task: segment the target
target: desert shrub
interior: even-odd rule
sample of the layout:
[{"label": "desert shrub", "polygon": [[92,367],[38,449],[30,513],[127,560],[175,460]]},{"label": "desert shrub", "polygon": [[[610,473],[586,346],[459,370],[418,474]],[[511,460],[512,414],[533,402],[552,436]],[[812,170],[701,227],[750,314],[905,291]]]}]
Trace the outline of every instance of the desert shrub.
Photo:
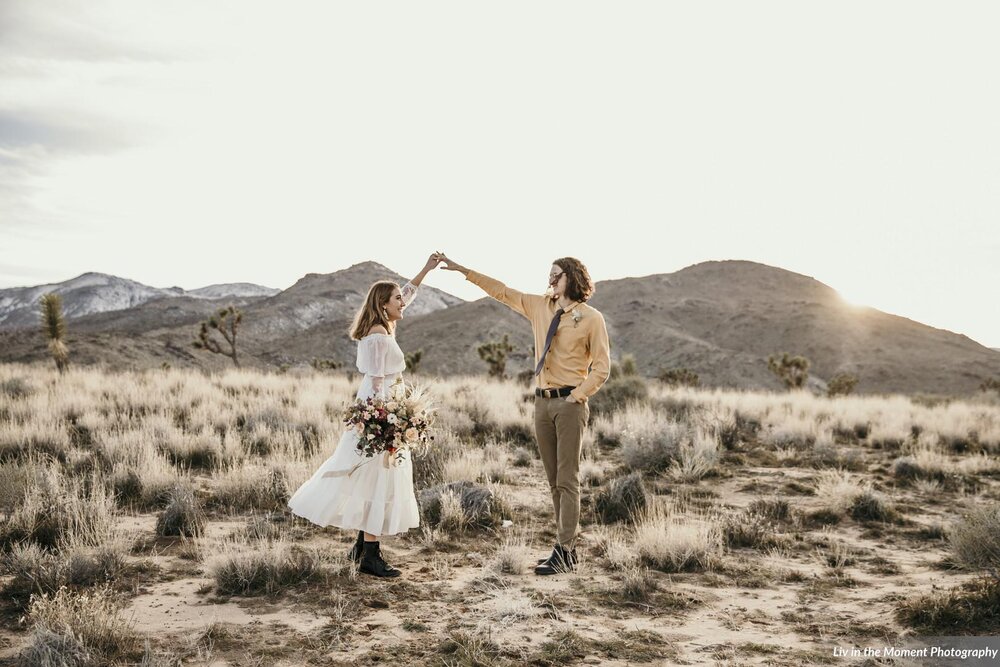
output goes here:
[{"label": "desert shrub", "polygon": [[691,429],[687,426],[677,422],[654,423],[621,433],[621,456],[627,468],[637,471],[659,472],[668,469],[673,461],[677,460],[680,447],[682,443],[689,440],[691,436]]},{"label": "desert shrub", "polygon": [[854,550],[843,540],[838,538],[833,537],[832,533],[827,532],[821,547],[817,548],[816,554],[820,562],[825,566],[833,570],[834,574],[838,576],[843,576],[845,567],[854,565],[856,561]]},{"label": "desert shrub", "polygon": [[685,482],[694,482],[714,472],[719,460],[720,451],[719,442],[716,437],[698,427],[691,435],[690,439],[681,443],[678,449],[676,457],[670,464],[670,473],[675,479]]},{"label": "desert shrub", "polygon": [[151,510],[164,507],[168,501],[171,490],[182,478],[176,469],[162,456],[149,450],[131,460],[124,460],[114,463],[109,478],[111,489],[119,506],[137,510]]},{"label": "desert shrub", "polygon": [[23,378],[15,377],[0,382],[0,394],[12,399],[16,400],[28,397],[35,392],[34,388]]},{"label": "desert shrub", "polygon": [[490,488],[466,481],[441,484],[421,491],[418,497],[423,520],[432,527],[455,522],[456,511],[462,519],[457,521],[460,525],[445,526],[453,528],[465,527],[490,528],[499,526],[509,513],[506,503]]},{"label": "desert shrub", "polygon": [[178,484],[172,489],[166,506],[157,518],[156,529],[157,534],[163,536],[198,536],[203,533],[205,526],[205,518],[200,502],[196,496],[193,487],[188,484]]},{"label": "desert shrub", "polygon": [[949,542],[956,561],[969,568],[989,570],[1000,578],[1000,503],[987,506],[976,507],[961,519],[949,532]]},{"label": "desert shrub", "polygon": [[23,425],[14,425],[0,430],[0,462],[53,459],[63,463],[66,462],[71,445],[68,433],[62,424],[32,423]]},{"label": "desert shrub", "polygon": [[783,521],[788,519],[790,515],[790,511],[789,504],[787,500],[775,498],[771,499],[759,498],[750,503],[747,511],[773,521]]},{"label": "desert shrub", "polygon": [[728,548],[742,548],[765,549],[777,544],[776,533],[773,523],[765,516],[749,510],[727,517],[722,523],[721,528],[724,542]]},{"label": "desert shrub", "polygon": [[596,532],[597,544],[600,553],[605,559],[609,568],[615,571],[624,571],[639,564],[639,557],[623,529],[618,528],[606,529],[600,526]]},{"label": "desert shrub", "polygon": [[855,501],[864,491],[865,487],[853,476],[845,471],[835,470],[822,470],[817,477],[816,488],[816,495],[821,503],[821,509],[841,517],[851,508]]},{"label": "desert shrub", "polygon": [[583,458],[580,462],[579,472],[581,485],[587,487],[594,487],[599,486],[603,483],[605,475],[604,470],[597,462],[589,458]]},{"label": "desert shrub", "polygon": [[523,447],[518,447],[514,452],[511,461],[512,465],[516,467],[530,467],[532,460],[535,458],[531,451]]},{"label": "desert shrub", "polygon": [[652,593],[656,592],[659,588],[657,581],[648,568],[640,566],[632,566],[622,570],[620,590],[623,598],[630,601],[639,602],[644,602],[648,601]]},{"label": "desert shrub", "polygon": [[859,472],[866,470],[865,463],[855,450],[838,447],[828,440],[816,443],[808,453],[808,464],[815,468],[837,468]]},{"label": "desert shrub", "polygon": [[132,505],[138,502],[142,497],[143,488],[142,479],[138,473],[134,470],[123,470],[112,477],[112,485],[116,499],[123,505]]},{"label": "desert shrub", "polygon": [[926,472],[917,463],[914,457],[910,456],[895,458],[891,465],[892,473],[898,480],[905,481],[919,479],[928,479]]},{"label": "desert shrub", "polygon": [[700,384],[700,379],[698,374],[686,368],[674,368],[662,370],[658,377],[658,380],[669,386],[677,386],[698,387]]},{"label": "desert shrub", "polygon": [[850,373],[840,373],[833,376],[827,384],[827,393],[828,397],[832,397],[851,394],[857,385],[859,380],[857,376]]},{"label": "desert shrub", "polygon": [[37,628],[32,633],[28,645],[19,656],[21,664],[27,667],[89,667],[101,664],[98,656],[86,647],[72,634],[63,634],[44,628]]},{"label": "desert shrub", "polygon": [[334,577],[346,575],[351,568],[348,560],[343,555],[325,554],[317,549],[304,549],[280,540],[272,542],[244,541],[227,542],[223,544],[207,565],[208,573],[214,578],[219,594],[251,596],[274,593],[278,591],[310,583],[326,584]]},{"label": "desert shrub", "polygon": [[0,465],[0,509],[9,514],[23,502],[26,491],[33,483],[35,478],[43,468],[42,464],[38,463],[19,461],[11,461]]},{"label": "desert shrub", "polygon": [[185,436],[166,441],[160,445],[161,451],[166,454],[173,464],[185,468],[191,468],[211,471],[219,467],[223,458],[219,441],[211,436]]},{"label": "desert shrub", "polygon": [[281,535],[281,530],[270,516],[251,516],[247,521],[243,531],[243,535],[246,539],[262,541],[278,539]]},{"label": "desert shrub", "polygon": [[125,570],[129,548],[125,541],[117,540],[99,547],[70,547],[55,553],[44,550],[34,543],[15,544],[2,558],[2,572],[11,577],[3,589],[4,595],[19,608],[27,608],[31,594],[53,594],[65,586],[77,588],[112,582]]},{"label": "desert shrub", "polygon": [[210,506],[227,509],[232,512],[239,512],[257,510],[275,510],[284,508],[290,496],[287,474],[281,469],[255,464],[239,464],[221,473],[209,500]]},{"label": "desert shrub", "polygon": [[867,521],[892,521],[897,515],[891,504],[882,494],[866,486],[852,501],[849,510],[851,517],[856,520]]},{"label": "desert shrub", "polygon": [[1000,378],[988,378],[982,382],[979,388],[983,392],[995,392],[1000,394]]},{"label": "desert shrub", "polygon": [[27,618],[33,629],[31,641],[21,655],[22,662],[31,665],[106,665],[124,659],[136,659],[140,653],[138,637],[134,633],[130,622],[121,617],[125,603],[110,590],[102,589],[84,593],[75,593],[63,588],[51,596],[33,597]]},{"label": "desert shrub", "polygon": [[14,511],[7,522],[0,525],[0,542],[5,548],[17,542],[29,541],[51,550],[71,541],[88,544],[99,544],[108,539],[114,533],[115,509],[113,497],[97,479],[66,481],[57,469],[47,469],[40,472],[25,493],[23,501]]},{"label": "desert shrub", "polygon": [[417,491],[444,483],[444,472],[446,463],[454,457],[459,456],[469,448],[468,436],[462,438],[453,430],[441,430],[436,433],[433,445],[413,459],[413,472],[414,486]]},{"label": "desert shrub", "polygon": [[484,564],[484,570],[499,574],[508,574],[519,575],[523,573],[525,568],[524,558],[528,543],[528,535],[522,530],[515,531],[509,530],[502,534],[500,542],[493,553]]},{"label": "desert shrub", "polygon": [[630,521],[646,509],[649,496],[640,473],[634,472],[626,476],[612,479],[598,494],[595,500],[595,510],[600,518],[605,523],[611,523],[619,521]]},{"label": "desert shrub", "polygon": [[722,536],[718,525],[710,519],[686,516],[680,518],[657,504],[646,509],[635,525],[635,548],[641,560],[651,567],[667,572],[696,571],[710,569],[716,565],[722,550]]},{"label": "desert shrub", "polygon": [[900,602],[896,609],[896,617],[903,623],[922,633],[942,635],[993,634],[1000,630],[1000,578],[986,577],[967,582],[952,590],[931,593]]},{"label": "desert shrub", "polygon": [[759,420],[747,416],[737,410],[732,414],[732,419],[723,421],[718,427],[716,431],[722,446],[728,450],[736,449],[742,443],[749,442],[757,438],[761,428],[761,424]]},{"label": "desert shrub", "polygon": [[589,405],[592,417],[609,414],[621,409],[630,403],[641,403],[647,401],[649,392],[646,382],[638,376],[623,376],[617,379],[606,382],[598,392],[589,399]]},{"label": "desert shrub", "polygon": [[444,461],[441,479],[445,482],[459,482],[463,481],[480,482],[500,482],[507,481],[509,467],[507,462],[508,456],[506,451],[495,444],[488,444],[482,448],[471,448],[459,451]]}]

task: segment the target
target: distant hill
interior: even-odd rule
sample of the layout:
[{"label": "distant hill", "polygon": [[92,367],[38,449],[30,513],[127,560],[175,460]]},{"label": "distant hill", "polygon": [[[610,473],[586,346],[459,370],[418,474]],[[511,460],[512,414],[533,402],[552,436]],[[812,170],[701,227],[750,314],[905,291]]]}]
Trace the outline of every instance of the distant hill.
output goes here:
[{"label": "distant hill", "polygon": [[[753,262],[723,261],[697,264],[674,273],[599,282],[591,304],[602,311],[608,324],[614,358],[633,353],[643,374],[655,376],[665,369],[684,367],[698,373],[704,385],[755,388],[781,388],[767,367],[767,356],[784,352],[804,355],[812,361],[811,376],[823,382],[839,372],[852,372],[860,377],[859,392],[964,393],[975,391],[984,377],[1000,375],[1000,354],[964,336],[875,310],[849,305],[831,288],[807,276]],[[531,346],[527,321],[496,303],[506,316],[486,314],[485,302],[468,303],[431,318],[416,318],[399,331],[400,343],[412,349],[425,348],[423,368],[430,372],[481,372],[485,367],[469,344],[508,334],[522,346]]]},{"label": "distant hill", "polygon": [[[781,388],[767,368],[767,356],[787,352],[810,358],[812,379],[819,388],[836,373],[849,372],[859,376],[858,392],[884,392],[961,394],[975,391],[984,378],[1000,376],[1000,353],[964,336],[875,310],[847,304],[832,288],[804,275],[748,261],[722,261],[697,264],[673,273],[598,282],[592,304],[606,315],[615,359],[626,353],[634,355],[643,374],[656,377],[662,370],[683,367],[698,373],[703,385],[751,388]],[[274,295],[208,300],[182,294],[162,295],[127,309],[80,317],[71,324],[69,342],[75,363],[105,363],[111,366],[147,367],[168,364],[221,369],[229,361],[191,348],[197,322],[224,302],[236,301],[245,313],[240,338],[246,366],[304,365],[314,358],[332,358],[353,369],[356,345],[345,336],[350,320],[373,281],[384,278],[403,283],[405,278],[372,261],[329,274],[308,274],[291,287]],[[507,334],[515,348],[508,365],[509,375],[533,366],[533,342],[527,320],[488,297],[470,303],[426,285],[399,327],[398,339],[405,352],[423,350],[422,372],[445,374],[486,372],[475,348]],[[0,332],[0,359],[10,361],[45,359],[46,348],[33,322],[30,330]]]},{"label": "distant hill", "polygon": [[[307,274],[287,289],[267,299],[260,301],[245,309],[245,323],[244,332],[248,341],[254,340],[266,348],[290,335],[296,335],[313,327],[327,325],[352,318],[362,303],[372,283],[379,280],[391,280],[403,285],[408,279],[375,262],[364,262],[330,274]],[[406,316],[411,317],[429,313],[462,303],[462,299],[425,285],[420,288],[420,296],[407,311]]]},{"label": "distant hill", "polygon": [[[403,285],[408,279],[375,262],[364,262],[330,274],[309,273],[287,289],[268,296],[242,296],[208,299],[203,296],[224,293],[215,286],[201,289],[202,299],[172,291],[168,297],[159,295],[134,307],[82,316],[71,321],[68,338],[73,362],[82,364],[104,363],[112,367],[154,367],[164,363],[213,369],[224,367],[231,362],[220,356],[194,350],[191,345],[197,333],[197,324],[217,309],[232,302],[245,313],[239,337],[243,365],[263,367],[284,363],[297,364],[307,363],[314,358],[336,358],[353,362],[356,345],[346,337],[346,329],[372,283],[378,280],[393,280]],[[36,304],[29,327],[0,332],[0,360],[24,362],[46,358],[47,352],[44,341],[38,332]],[[408,318],[464,303],[461,299],[424,284],[417,300],[405,311]],[[66,311],[78,293],[72,291],[63,297]],[[241,290],[246,295],[254,290]]]},{"label": "distant hill", "polygon": [[53,292],[62,296],[64,315],[70,320],[95,314],[134,308],[154,300],[184,297],[199,299],[229,299],[236,298],[244,301],[249,298],[270,296],[281,290],[245,283],[210,286],[188,291],[178,287],[156,288],[131,280],[101,273],[89,272],[63,282],[35,286],[0,289],[0,330],[37,327],[39,310],[38,301],[43,294]]}]

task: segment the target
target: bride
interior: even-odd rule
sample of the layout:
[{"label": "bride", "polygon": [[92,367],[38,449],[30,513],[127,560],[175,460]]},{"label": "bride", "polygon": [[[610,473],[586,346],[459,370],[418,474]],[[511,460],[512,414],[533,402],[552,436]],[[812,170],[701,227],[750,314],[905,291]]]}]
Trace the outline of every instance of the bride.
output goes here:
[{"label": "bride", "polygon": [[[384,467],[378,458],[367,458],[357,449],[358,437],[354,429],[346,429],[335,451],[295,493],[287,503],[293,513],[321,526],[333,526],[359,532],[349,557],[359,564],[359,572],[381,577],[396,577],[402,573],[385,562],[380,550],[379,536],[399,534],[419,525],[419,512],[413,488],[412,463],[408,452],[403,452],[403,461],[397,466]],[[380,281],[373,284],[349,331],[351,338],[358,341],[357,369],[364,374],[356,399],[363,400],[373,396],[385,397],[387,390],[400,378],[405,366],[404,356],[394,337],[396,322],[402,318],[404,309],[411,303],[424,277],[441,262],[439,253],[433,253],[416,277],[401,288],[392,281]]]}]

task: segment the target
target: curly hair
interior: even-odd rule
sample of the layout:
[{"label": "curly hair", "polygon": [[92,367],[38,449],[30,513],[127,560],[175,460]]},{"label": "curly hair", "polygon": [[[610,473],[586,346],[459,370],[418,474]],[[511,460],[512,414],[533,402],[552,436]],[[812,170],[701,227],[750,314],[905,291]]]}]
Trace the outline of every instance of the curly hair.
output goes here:
[{"label": "curly hair", "polygon": [[569,299],[580,302],[585,302],[591,298],[595,291],[595,286],[585,265],[578,259],[571,257],[565,257],[553,260],[553,265],[559,266],[566,275],[567,283],[565,294]]},{"label": "curly hair", "polygon": [[367,335],[373,326],[379,325],[384,326],[391,335],[394,331],[394,323],[388,321],[384,314],[384,306],[389,303],[394,291],[400,287],[397,283],[390,281],[378,281],[371,286],[361,307],[355,316],[348,333],[353,340],[359,340]]}]

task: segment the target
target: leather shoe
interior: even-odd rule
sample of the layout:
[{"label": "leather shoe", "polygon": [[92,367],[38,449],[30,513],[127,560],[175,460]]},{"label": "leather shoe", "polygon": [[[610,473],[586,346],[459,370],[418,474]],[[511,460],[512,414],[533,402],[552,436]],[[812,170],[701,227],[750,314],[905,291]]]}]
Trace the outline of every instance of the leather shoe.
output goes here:
[{"label": "leather shoe", "polygon": [[568,550],[557,544],[551,557],[537,565],[534,570],[536,575],[550,575],[574,571],[577,563],[577,557],[575,549]]},{"label": "leather shoe", "polygon": [[[553,548],[553,552],[548,557],[537,560],[537,564],[540,565],[551,561],[559,556],[559,545]],[[570,555],[570,560],[573,565],[577,565],[577,555],[575,548],[566,552]]]}]

